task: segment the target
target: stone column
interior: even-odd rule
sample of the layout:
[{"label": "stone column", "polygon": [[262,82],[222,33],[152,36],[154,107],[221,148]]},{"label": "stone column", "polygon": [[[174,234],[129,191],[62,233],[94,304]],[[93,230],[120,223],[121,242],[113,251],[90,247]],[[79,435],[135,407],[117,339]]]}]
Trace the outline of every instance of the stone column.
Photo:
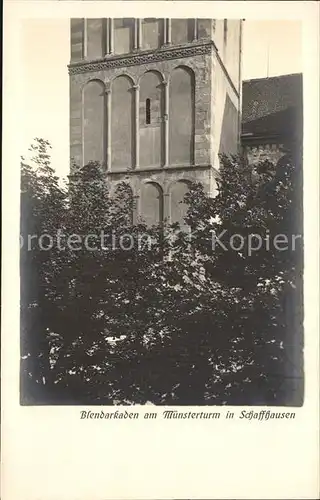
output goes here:
[{"label": "stone column", "polygon": [[107,86],[105,91],[106,97],[106,139],[105,143],[106,157],[106,168],[109,173],[111,170],[111,115],[111,87]]},{"label": "stone column", "polygon": [[114,22],[112,18],[109,18],[108,41],[108,53],[111,54],[113,53],[114,49]]},{"label": "stone column", "polygon": [[134,92],[134,113],[135,121],[134,134],[135,132],[134,139],[134,147],[135,155],[134,168],[139,168],[140,148],[139,126],[139,108],[140,104],[139,89],[139,85],[135,85],[133,86]]},{"label": "stone column", "polygon": [[166,167],[169,165],[169,86],[167,81],[163,81],[164,93],[164,114],[163,118],[164,136],[164,143],[163,145],[164,151],[163,166]]}]

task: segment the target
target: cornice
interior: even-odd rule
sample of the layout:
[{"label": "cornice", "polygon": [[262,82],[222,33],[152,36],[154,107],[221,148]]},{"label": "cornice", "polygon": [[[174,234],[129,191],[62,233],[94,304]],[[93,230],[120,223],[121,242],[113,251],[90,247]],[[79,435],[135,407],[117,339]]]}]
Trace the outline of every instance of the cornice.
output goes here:
[{"label": "cornice", "polygon": [[212,53],[215,44],[211,41],[200,42],[198,41],[195,43],[189,43],[183,46],[164,46],[156,50],[139,51],[135,53],[107,56],[104,58],[88,61],[84,61],[68,64],[69,75],[100,71],[111,68],[118,68],[158,62],[175,59],[191,57],[198,55],[208,55]]}]

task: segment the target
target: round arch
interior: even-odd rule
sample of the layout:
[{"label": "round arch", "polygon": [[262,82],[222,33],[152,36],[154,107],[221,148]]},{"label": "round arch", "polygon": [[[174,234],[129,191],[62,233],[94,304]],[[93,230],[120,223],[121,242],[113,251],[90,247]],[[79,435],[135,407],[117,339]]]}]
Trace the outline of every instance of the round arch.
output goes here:
[{"label": "round arch", "polygon": [[166,186],[165,190],[165,194],[170,194],[172,186],[178,183],[183,183],[190,187],[195,180],[191,176],[187,176],[180,179],[176,179],[169,182]]},{"label": "round arch", "polygon": [[158,183],[152,180],[146,180],[141,184],[140,195],[140,215],[144,220],[148,226],[157,225],[163,223],[163,191],[162,186]]}]

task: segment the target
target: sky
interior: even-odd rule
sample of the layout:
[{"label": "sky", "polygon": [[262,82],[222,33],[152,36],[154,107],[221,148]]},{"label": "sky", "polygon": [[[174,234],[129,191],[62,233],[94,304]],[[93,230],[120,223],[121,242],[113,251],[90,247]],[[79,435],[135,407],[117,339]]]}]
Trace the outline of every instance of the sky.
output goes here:
[{"label": "sky", "polygon": [[[69,83],[67,67],[70,58],[69,45],[69,19],[54,19],[33,19],[23,20],[21,34],[22,109],[22,121],[21,126],[23,154],[26,152],[34,137],[41,137],[49,140],[52,145],[52,163],[60,177],[68,174],[69,162]],[[302,48],[301,23],[297,21],[250,21],[244,21],[243,38],[243,51],[242,74],[243,79],[247,79],[301,72],[302,68]]]}]

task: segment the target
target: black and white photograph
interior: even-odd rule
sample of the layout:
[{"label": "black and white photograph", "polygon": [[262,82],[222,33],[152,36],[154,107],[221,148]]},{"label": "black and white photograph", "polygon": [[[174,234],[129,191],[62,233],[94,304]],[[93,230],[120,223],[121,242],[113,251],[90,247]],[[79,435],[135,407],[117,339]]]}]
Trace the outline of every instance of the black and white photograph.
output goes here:
[{"label": "black and white photograph", "polygon": [[[301,28],[299,22],[193,18],[72,18],[68,20],[26,20],[22,27],[24,81],[25,123],[29,128],[29,112],[35,134],[21,159],[21,282],[21,372],[20,399],[22,405],[217,405],[302,406],[304,397],[303,338],[303,205],[302,201],[303,127],[303,75],[301,69]],[[277,49],[284,31],[294,42]],[[30,57],[31,47],[37,47],[37,53]],[[67,139],[69,143],[62,154],[60,150]]]}]

